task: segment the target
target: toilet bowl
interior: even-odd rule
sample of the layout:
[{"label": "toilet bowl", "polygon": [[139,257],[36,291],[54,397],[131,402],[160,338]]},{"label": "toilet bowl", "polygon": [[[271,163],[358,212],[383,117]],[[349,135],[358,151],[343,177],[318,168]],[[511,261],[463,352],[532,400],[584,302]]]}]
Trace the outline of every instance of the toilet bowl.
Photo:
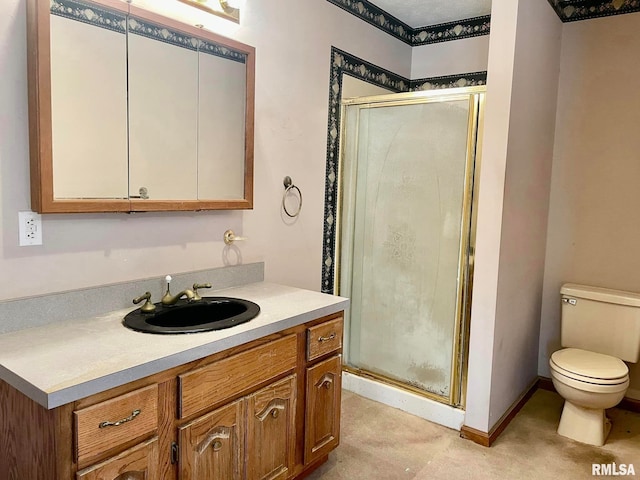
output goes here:
[{"label": "toilet bowl", "polygon": [[558,429],[560,435],[585,443],[598,446],[604,445],[612,424],[606,417],[605,409],[614,407],[622,400],[629,386],[628,367],[620,359],[607,355],[574,348],[565,348],[554,353],[550,360],[551,378],[556,391],[566,400]]}]

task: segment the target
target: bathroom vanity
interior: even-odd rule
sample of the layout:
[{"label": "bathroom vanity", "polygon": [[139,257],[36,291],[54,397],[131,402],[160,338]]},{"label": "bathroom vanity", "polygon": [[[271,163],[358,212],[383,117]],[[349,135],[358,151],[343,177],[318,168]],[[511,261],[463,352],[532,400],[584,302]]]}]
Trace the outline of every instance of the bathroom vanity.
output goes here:
[{"label": "bathroom vanity", "polygon": [[266,283],[259,283],[225,290],[223,294],[254,301],[261,306],[261,314],[250,322],[225,330],[188,335],[151,335],[130,330],[121,325],[122,316],[132,309],[114,312],[95,318],[67,322],[0,335],[0,479],[86,480],[219,479],[291,479],[303,476],[326,460],[329,452],[339,444],[343,315],[347,299]]}]

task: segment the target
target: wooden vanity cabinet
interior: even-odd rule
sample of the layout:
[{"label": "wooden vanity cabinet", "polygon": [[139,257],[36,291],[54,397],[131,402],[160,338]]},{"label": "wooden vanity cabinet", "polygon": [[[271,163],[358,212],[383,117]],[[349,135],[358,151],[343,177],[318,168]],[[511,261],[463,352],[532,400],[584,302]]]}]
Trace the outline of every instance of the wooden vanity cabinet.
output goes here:
[{"label": "wooden vanity cabinet", "polygon": [[291,480],[303,477],[326,460],[328,453],[339,444],[342,332],[342,313],[336,313],[175,368],[51,410],[46,409],[0,380],[0,480]]}]

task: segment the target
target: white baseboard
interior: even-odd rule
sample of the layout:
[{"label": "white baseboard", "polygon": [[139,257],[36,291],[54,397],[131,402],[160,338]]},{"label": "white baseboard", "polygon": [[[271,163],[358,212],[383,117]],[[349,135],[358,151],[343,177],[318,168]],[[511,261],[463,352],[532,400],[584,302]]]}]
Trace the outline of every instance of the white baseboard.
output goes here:
[{"label": "white baseboard", "polygon": [[342,385],[344,389],[370,399],[390,406],[452,429],[459,431],[464,423],[465,411],[429,399],[407,391],[346,372],[343,372]]}]

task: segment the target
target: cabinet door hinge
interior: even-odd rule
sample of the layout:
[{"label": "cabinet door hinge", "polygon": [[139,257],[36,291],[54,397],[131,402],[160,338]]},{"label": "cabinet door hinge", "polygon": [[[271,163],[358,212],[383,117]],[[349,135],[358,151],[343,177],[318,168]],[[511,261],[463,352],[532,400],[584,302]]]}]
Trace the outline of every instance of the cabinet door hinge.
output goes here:
[{"label": "cabinet door hinge", "polygon": [[175,464],[178,463],[179,447],[175,442],[172,442],[171,449],[171,464]]}]

